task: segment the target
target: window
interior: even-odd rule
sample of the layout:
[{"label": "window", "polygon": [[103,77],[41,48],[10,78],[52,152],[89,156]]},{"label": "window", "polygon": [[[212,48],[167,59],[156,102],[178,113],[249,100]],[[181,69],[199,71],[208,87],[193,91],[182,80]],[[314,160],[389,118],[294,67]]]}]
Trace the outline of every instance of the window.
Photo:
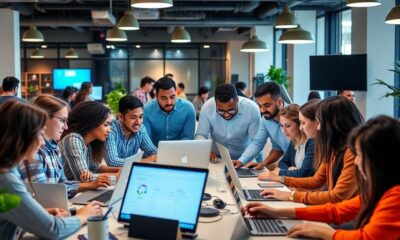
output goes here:
[{"label": "window", "polygon": [[340,12],[340,39],[340,52],[345,55],[347,55],[351,54],[351,29],[352,23],[351,14],[351,10],[346,10]]}]

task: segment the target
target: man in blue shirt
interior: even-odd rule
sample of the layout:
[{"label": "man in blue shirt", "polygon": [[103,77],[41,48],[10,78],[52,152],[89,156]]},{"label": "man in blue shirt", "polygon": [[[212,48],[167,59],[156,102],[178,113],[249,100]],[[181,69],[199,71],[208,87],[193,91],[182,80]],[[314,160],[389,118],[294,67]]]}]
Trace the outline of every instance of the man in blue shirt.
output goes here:
[{"label": "man in blue shirt", "polygon": [[119,100],[119,108],[118,119],[114,119],[111,124],[111,130],[106,141],[106,153],[105,160],[108,166],[119,167],[123,166],[125,159],[137,153],[139,148],[144,151],[142,162],[154,162],[156,158],[156,154],[157,150],[147,133],[146,128],[142,125],[143,121],[143,104],[139,99],[133,96],[125,96]]},{"label": "man in blue shirt", "polygon": [[178,98],[176,96],[176,84],[170,77],[163,77],[156,82],[154,86],[156,90],[156,98],[146,104],[144,111],[144,124],[149,135],[154,145],[158,146],[158,142],[162,140],[190,140],[194,139],[196,115],[194,107],[192,103],[184,99]]},{"label": "man in blue shirt", "polygon": [[[279,112],[284,107],[284,103],[279,85],[273,82],[266,82],[258,87],[254,95],[255,98],[261,112],[264,117],[261,122],[261,124],[256,135],[239,159],[240,160],[234,160],[235,167],[254,167],[254,169],[259,170],[272,164],[279,160],[280,158],[288,148],[290,142],[283,133],[280,128],[279,117]],[[261,163],[251,162],[258,153],[263,149],[268,138],[270,138],[272,143],[272,149],[267,157]]]},{"label": "man in blue shirt", "polygon": [[[256,103],[246,98],[238,96],[235,87],[231,84],[224,84],[218,86],[215,91],[215,97],[207,101],[202,107],[195,139],[206,139],[210,133],[213,140],[227,147],[232,158],[233,159],[238,159],[242,154],[250,142],[250,141],[254,139],[260,124],[260,114]],[[217,150],[213,144],[211,160],[215,160]],[[260,155],[260,161],[261,159],[262,155]]]}]

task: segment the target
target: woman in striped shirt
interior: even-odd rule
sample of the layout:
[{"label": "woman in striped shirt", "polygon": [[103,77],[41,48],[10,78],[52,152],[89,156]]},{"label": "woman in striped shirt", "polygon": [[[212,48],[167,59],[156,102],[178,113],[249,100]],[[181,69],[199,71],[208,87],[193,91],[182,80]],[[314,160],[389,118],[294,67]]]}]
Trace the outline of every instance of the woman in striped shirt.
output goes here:
[{"label": "woman in striped shirt", "polygon": [[19,166],[22,178],[27,182],[58,183],[62,183],[66,185],[69,197],[73,197],[78,192],[97,189],[99,187],[106,187],[110,185],[110,182],[107,175],[90,182],[80,183],[79,181],[69,180],[65,176],[60,152],[57,143],[60,139],[64,131],[68,129],[67,123],[68,119],[68,107],[67,103],[60,99],[48,94],[44,94],[36,97],[33,103],[43,110],[47,112],[49,119],[46,124],[46,127],[44,133],[44,139],[45,143],[35,155],[35,162],[31,162],[27,160],[22,161]]},{"label": "woman in striped shirt", "polygon": [[110,109],[98,102],[92,101],[87,101],[79,104],[73,108],[69,115],[68,124],[68,130],[64,131],[65,135],[60,142],[59,146],[64,162],[64,169],[66,177],[70,180],[74,180],[82,182],[90,181],[98,178],[102,176],[115,177],[119,176],[120,167],[110,167],[102,163],[105,153],[105,141],[110,131],[111,115]]},{"label": "woman in striped shirt", "polygon": [[58,208],[44,209],[32,196],[27,190],[17,170],[17,166],[22,159],[33,159],[35,154],[43,143],[44,128],[48,118],[46,113],[38,108],[30,104],[26,104],[15,101],[10,101],[0,106],[0,126],[2,126],[2,132],[0,136],[0,189],[19,196],[22,199],[17,207],[9,211],[0,213],[0,235],[2,239],[19,239],[24,232],[29,232],[40,238],[49,239],[62,239],[67,237],[77,231],[87,220],[89,216],[102,214],[101,209],[98,202],[94,202],[78,210],[76,216],[71,217],[67,211]]}]

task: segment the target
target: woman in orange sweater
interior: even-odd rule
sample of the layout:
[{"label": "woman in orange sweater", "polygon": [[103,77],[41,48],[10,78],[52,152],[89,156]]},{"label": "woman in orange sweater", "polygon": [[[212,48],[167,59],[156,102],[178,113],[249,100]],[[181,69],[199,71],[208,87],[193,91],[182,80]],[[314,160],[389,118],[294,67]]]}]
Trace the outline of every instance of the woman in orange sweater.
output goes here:
[{"label": "woman in orange sweater", "polygon": [[356,155],[355,160],[359,191],[359,196],[337,204],[329,204],[304,208],[276,209],[260,203],[250,203],[245,208],[248,214],[254,216],[285,217],[339,224],[352,220],[356,220],[357,226],[355,230],[336,230],[318,225],[309,223],[293,226],[287,234],[291,237],[297,237],[301,236],[326,239],[400,239],[400,175],[393,156],[397,156],[400,145],[400,121],[385,116],[381,116],[370,120],[364,125],[353,131],[349,139],[352,152]]},{"label": "woman in orange sweater", "polygon": [[[289,187],[301,188],[304,191],[298,191],[286,192],[275,189],[267,189],[262,192],[262,195],[282,200],[289,200],[313,205],[339,202],[354,197],[357,193],[357,188],[356,179],[354,173],[354,156],[346,145],[346,140],[351,130],[363,123],[363,117],[353,102],[343,97],[334,96],[326,99],[318,103],[316,107],[316,116],[318,133],[316,137],[315,145],[314,168],[318,169],[314,175],[310,177],[300,178],[277,176],[271,172],[266,174],[266,178],[283,183]],[[326,185],[327,190],[320,190]],[[302,112],[303,105],[299,112]]]}]

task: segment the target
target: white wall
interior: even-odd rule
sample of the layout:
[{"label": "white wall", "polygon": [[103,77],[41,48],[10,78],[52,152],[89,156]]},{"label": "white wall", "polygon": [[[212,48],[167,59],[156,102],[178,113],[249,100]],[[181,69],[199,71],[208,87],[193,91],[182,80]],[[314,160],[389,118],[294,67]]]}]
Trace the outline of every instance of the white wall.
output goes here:
[{"label": "white wall", "polygon": [[367,15],[367,81],[368,87],[367,96],[366,117],[370,118],[379,114],[385,114],[393,117],[394,102],[392,97],[388,98],[381,98],[387,91],[387,87],[373,86],[369,85],[375,81],[375,79],[381,79],[392,85],[394,81],[394,73],[387,70],[388,69],[393,68],[395,47],[395,28],[393,25],[385,24],[384,20],[389,10],[395,6],[395,0],[387,0],[381,1],[382,5],[378,7],[369,8]]},{"label": "white wall", "polygon": [[[309,60],[309,56],[316,55],[316,47],[315,43],[311,44],[300,44],[294,45],[293,50],[293,76],[289,76],[292,78],[293,102],[302,105],[307,101],[307,97],[310,91],[310,81],[309,74],[310,70]],[[316,27],[316,11],[297,11],[296,14],[297,19],[302,28],[310,32],[313,36],[315,41]]]},{"label": "white wall", "polygon": [[273,34],[274,34],[273,30],[273,26],[260,26],[256,27],[256,34],[260,40],[264,41],[268,46],[270,51],[266,52],[256,53],[254,55],[254,73],[255,75],[259,73],[266,74],[271,64],[272,66],[273,64]]},{"label": "white wall", "polygon": [[[0,82],[2,83],[3,78],[7,76],[13,76],[21,80],[20,51],[20,41],[19,18],[19,12],[8,9],[0,9],[0,51],[1,55],[0,60]],[[19,91],[18,95],[20,96],[21,87],[17,90]]]},{"label": "white wall", "polygon": [[[250,54],[248,53],[240,52],[241,47],[245,41],[239,41],[235,40],[233,41],[229,41],[228,44],[228,49],[230,57],[230,73],[228,77],[230,78],[231,75],[232,74],[238,74],[239,76],[239,81],[243,81],[244,82],[249,86],[249,80],[250,70],[249,72],[250,66],[249,68],[250,62]],[[230,81],[230,79],[226,79],[229,81]]]}]

